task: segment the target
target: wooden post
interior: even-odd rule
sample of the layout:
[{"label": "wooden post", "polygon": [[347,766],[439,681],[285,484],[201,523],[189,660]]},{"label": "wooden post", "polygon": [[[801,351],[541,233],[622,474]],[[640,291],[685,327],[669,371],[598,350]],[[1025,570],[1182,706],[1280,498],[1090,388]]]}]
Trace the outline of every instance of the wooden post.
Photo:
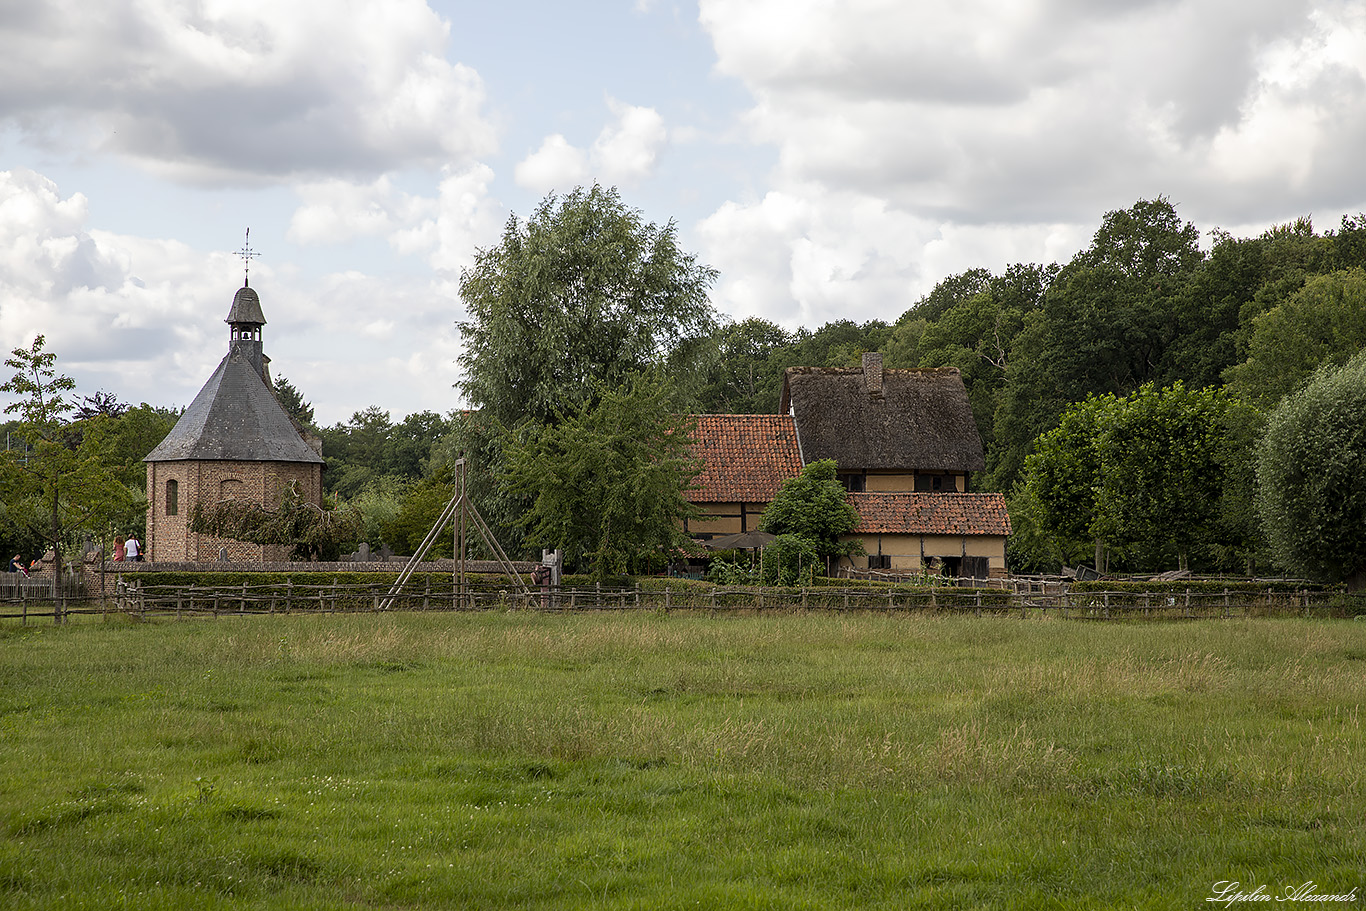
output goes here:
[{"label": "wooden post", "polygon": [[244,614],[245,610],[247,590],[247,583],[243,582],[242,586],[241,597],[239,601],[239,614]]},{"label": "wooden post", "polygon": [[665,592],[665,613],[669,612],[671,608],[671,591],[668,585],[666,585]]},{"label": "wooden post", "polygon": [[1223,593],[1223,615],[1226,619],[1229,614],[1229,590],[1226,586]]},{"label": "wooden post", "polygon": [[286,614],[290,613],[292,606],[292,591],[293,585],[292,578],[288,578],[286,584],[285,607],[284,609]]}]

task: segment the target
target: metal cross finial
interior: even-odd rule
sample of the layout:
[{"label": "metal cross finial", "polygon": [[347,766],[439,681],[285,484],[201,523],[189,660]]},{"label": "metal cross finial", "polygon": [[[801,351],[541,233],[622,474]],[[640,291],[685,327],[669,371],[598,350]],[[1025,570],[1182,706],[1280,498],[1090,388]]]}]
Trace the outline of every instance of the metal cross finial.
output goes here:
[{"label": "metal cross finial", "polygon": [[250,228],[246,228],[246,240],[242,249],[237,251],[237,255],[242,256],[244,263],[244,286],[249,286],[249,278],[250,260],[260,255],[251,249],[249,243]]}]

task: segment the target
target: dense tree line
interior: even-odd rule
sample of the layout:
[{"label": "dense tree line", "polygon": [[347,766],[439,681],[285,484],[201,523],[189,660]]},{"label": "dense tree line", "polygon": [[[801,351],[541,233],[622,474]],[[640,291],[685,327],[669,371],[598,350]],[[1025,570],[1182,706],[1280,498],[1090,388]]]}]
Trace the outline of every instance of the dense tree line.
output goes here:
[{"label": "dense tree line", "polygon": [[[468,458],[475,502],[512,552],[533,553],[539,545],[563,545],[601,571],[640,568],[677,541],[663,530],[684,510],[665,476],[647,472],[654,454],[685,485],[689,466],[670,445],[687,423],[653,420],[660,413],[772,413],[777,407],[784,370],[792,366],[856,367],[865,351],[880,351],[888,368],[955,366],[962,372],[989,465],[973,486],[1008,494],[1014,526],[1009,562],[1016,571],[1056,569],[1059,564],[1092,559],[1114,570],[1304,568],[1269,525],[1271,470],[1257,457],[1283,402],[1366,347],[1366,214],[1320,233],[1307,217],[1244,239],[1214,229],[1209,242],[1163,197],[1105,214],[1089,245],[1064,264],[1013,264],[996,273],[981,267],[947,277],[909,307],[891,300],[883,318],[790,330],[765,319],[723,320],[707,302],[716,273],[679,247],[674,224],[650,224],[613,190],[597,186],[546,199],[528,219],[511,218],[499,243],[479,252],[461,282],[465,411],[394,416],[373,405],[330,427],[315,426],[310,402],[286,378],[276,380],[277,396],[298,422],[323,439],[328,497],[355,505],[364,518],[363,539],[404,553],[416,547],[451,495],[453,461]],[[102,445],[123,486],[141,488],[141,458],[173,422],[174,412],[123,406],[99,392],[68,419]],[[590,533],[587,516],[602,491],[569,503],[570,478],[598,469],[636,478],[639,500]],[[622,435],[639,431],[651,440],[627,467],[606,457],[630,449]],[[656,516],[654,531],[643,530],[641,516]],[[557,540],[573,527],[575,542]]]}]

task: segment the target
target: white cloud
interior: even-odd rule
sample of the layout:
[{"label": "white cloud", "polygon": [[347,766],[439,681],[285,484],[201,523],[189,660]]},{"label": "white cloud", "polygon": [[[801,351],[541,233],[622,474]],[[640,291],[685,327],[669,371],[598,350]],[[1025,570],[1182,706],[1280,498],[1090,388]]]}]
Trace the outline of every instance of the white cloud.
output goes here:
[{"label": "white cloud", "polygon": [[304,202],[293,214],[288,232],[289,239],[300,244],[326,244],[339,243],[360,236],[372,236],[389,234],[433,213],[436,207],[434,201],[402,193],[395,188],[389,176],[385,175],[371,183],[361,184],[338,179],[299,185],[294,189]]},{"label": "white cloud", "polygon": [[921,294],[946,274],[975,266],[999,269],[1011,262],[1065,260],[1087,241],[1105,211],[1164,194],[1201,226],[1278,220],[1322,208],[1353,209],[1366,202],[1366,175],[1354,153],[1366,139],[1366,8],[1348,0],[1249,0],[1232,6],[1213,0],[1094,4],[1065,0],[970,0],[952,5],[920,0],[749,0],[700,0],[700,19],[717,49],[717,70],[742,81],[755,101],[742,122],[751,139],[777,149],[778,163],[758,201],[725,203],[700,226],[709,261],[723,270],[716,297],[724,308],[810,325],[841,316],[900,314],[906,293]]},{"label": "white cloud", "polygon": [[425,254],[431,266],[440,274],[452,274],[472,264],[475,250],[495,242],[504,217],[503,207],[489,195],[489,187],[494,177],[493,171],[485,165],[477,165],[468,169],[445,176],[440,184],[432,214],[414,226],[393,234],[389,240],[396,251],[406,254]]},{"label": "white cloud", "polygon": [[467,164],[495,147],[494,131],[482,111],[485,90],[473,69],[444,60],[449,26],[421,0],[356,0],[341,9],[329,0],[209,0],[191,5],[173,0],[106,0],[94,5],[68,0],[51,0],[0,14],[0,40],[8,50],[0,60],[0,114],[39,141],[45,136],[79,137],[88,150],[113,151],[175,179],[203,182],[264,182],[337,171],[368,175],[414,164]]},{"label": "white cloud", "polygon": [[[64,194],[52,180],[31,171],[0,172],[0,349],[26,347],[42,333],[60,371],[76,379],[78,396],[104,389],[127,401],[186,406],[226,351],[228,331],[223,322],[242,279],[241,263],[229,253],[204,254],[177,242],[90,230],[87,198],[79,193]],[[265,342],[275,376],[285,375],[318,405],[318,419],[330,424],[374,403],[401,415],[424,409],[444,411],[454,407],[457,299],[445,283],[399,278],[381,279],[355,271],[336,272],[315,281],[300,279],[293,270],[260,265],[251,272],[267,318]],[[461,212],[460,187],[471,188],[470,175],[455,175],[443,183],[440,205],[451,214]],[[415,377],[407,368],[417,358],[426,372]],[[460,230],[452,229],[444,235],[449,243]]]},{"label": "white cloud", "polygon": [[666,142],[667,133],[662,116],[652,108],[626,105],[609,98],[609,106],[617,118],[616,122],[605,127],[594,143],[592,153],[593,168],[607,184],[635,186],[652,173],[659,154]]},{"label": "white cloud", "polygon": [[659,154],[666,145],[668,133],[662,116],[653,108],[627,105],[609,97],[607,105],[616,118],[600,131],[588,153],[574,146],[560,133],[547,136],[540,147],[515,167],[515,179],[519,186],[539,193],[566,192],[593,179],[609,185],[634,186],[653,174]]},{"label": "white cloud", "polygon": [[546,137],[539,148],[516,165],[513,178],[520,187],[540,193],[555,191],[567,192],[584,182],[588,173],[587,158],[583,151],[575,147],[561,134],[553,134]]}]

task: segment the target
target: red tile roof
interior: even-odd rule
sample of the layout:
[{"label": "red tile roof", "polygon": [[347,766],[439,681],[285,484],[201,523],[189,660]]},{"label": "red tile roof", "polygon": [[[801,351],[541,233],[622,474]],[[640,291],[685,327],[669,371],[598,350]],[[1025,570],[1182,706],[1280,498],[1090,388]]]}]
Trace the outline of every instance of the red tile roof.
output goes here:
[{"label": "red tile roof", "polygon": [[704,467],[696,482],[697,488],[687,493],[691,502],[764,503],[771,501],[786,480],[799,476],[802,466],[794,422],[790,415],[709,415],[695,415],[694,455],[703,460]]},{"label": "red tile roof", "polygon": [[861,516],[860,521],[854,530],[855,534],[997,535],[1009,536],[1011,528],[1004,496],[998,493],[853,493],[848,497]]}]

